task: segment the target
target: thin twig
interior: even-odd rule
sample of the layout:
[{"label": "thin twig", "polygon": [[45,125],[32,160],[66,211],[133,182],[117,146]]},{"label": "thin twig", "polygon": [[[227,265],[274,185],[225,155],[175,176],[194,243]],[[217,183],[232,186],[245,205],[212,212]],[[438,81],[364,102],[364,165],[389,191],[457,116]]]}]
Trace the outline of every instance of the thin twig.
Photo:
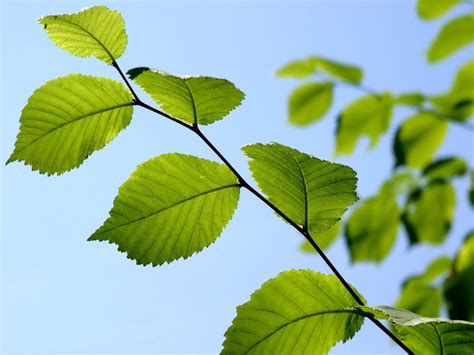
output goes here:
[{"label": "thin twig", "polygon": [[[132,88],[128,80],[123,73],[116,61],[113,64],[128,87],[134,98],[135,104],[151,111],[173,121],[194,132],[221,160],[231,171],[236,177],[242,187],[246,189],[269,207],[301,234],[302,234],[313,247],[336,276],[356,302],[361,306],[366,305],[359,296],[348,283],[311,236],[305,226],[302,227],[295,222],[282,211],[249,184],[223,155],[201,131],[197,123],[190,125],[176,118],[141,101]],[[398,345],[409,354],[414,354],[401,340],[378,320],[374,316],[365,314],[374,324],[386,334]]]}]

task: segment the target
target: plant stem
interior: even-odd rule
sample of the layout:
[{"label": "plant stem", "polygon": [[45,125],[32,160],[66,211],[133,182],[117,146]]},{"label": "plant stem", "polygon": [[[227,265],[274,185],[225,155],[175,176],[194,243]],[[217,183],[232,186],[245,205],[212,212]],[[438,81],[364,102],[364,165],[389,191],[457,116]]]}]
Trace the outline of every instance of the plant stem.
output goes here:
[{"label": "plant stem", "polygon": [[[245,188],[269,207],[307,239],[307,240],[321,257],[353,298],[360,306],[366,305],[344,278],[312,237],[305,226],[302,227],[295,222],[282,211],[249,184],[223,155],[201,131],[197,123],[190,125],[172,116],[141,101],[131,86],[128,80],[115,60],[112,64],[117,70],[129,89],[134,98],[135,104],[149,110],[170,120],[194,132],[219,158],[231,171],[236,177],[240,183],[241,187]],[[400,339],[372,315],[364,315],[369,318],[374,324],[386,334],[398,345],[409,354],[414,354]]]}]

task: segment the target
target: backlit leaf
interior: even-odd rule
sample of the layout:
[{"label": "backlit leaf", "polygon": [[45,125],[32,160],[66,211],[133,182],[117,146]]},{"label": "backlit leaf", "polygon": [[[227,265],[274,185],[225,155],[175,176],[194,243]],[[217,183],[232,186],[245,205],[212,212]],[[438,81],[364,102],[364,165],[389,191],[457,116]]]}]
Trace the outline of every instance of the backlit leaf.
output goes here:
[{"label": "backlit leaf", "polygon": [[313,56],[300,60],[296,60],[288,63],[282,67],[276,72],[276,76],[280,77],[299,78],[304,78],[312,75],[316,72],[317,68],[317,62]]},{"label": "backlit leaf", "polygon": [[408,92],[410,93],[405,93],[398,95],[395,99],[395,103],[399,105],[401,105],[412,106],[417,107],[423,104],[426,99],[426,98],[422,93],[418,92]]},{"label": "backlit leaf", "polygon": [[468,14],[456,18],[450,21],[445,25],[443,27],[437,35],[430,47],[427,54],[428,60],[433,63],[445,59],[460,49],[464,47],[473,41],[474,41],[474,14]]},{"label": "backlit leaf", "polygon": [[167,113],[178,119],[191,124],[196,123],[204,125],[212,123],[223,118],[239,105],[244,98],[244,94],[229,81],[222,79],[201,76],[197,77],[182,77],[173,75],[163,72],[142,67],[130,70],[128,74],[132,80],[151,96],[154,101]]},{"label": "backlit leaf", "polygon": [[409,278],[404,282],[401,294],[396,303],[395,306],[427,317],[438,317],[440,313],[442,298],[442,293],[439,287],[433,282],[443,274],[449,271],[451,264],[450,257],[442,256],[433,261],[422,274],[413,276]]},{"label": "backlit leaf", "polygon": [[466,237],[463,244],[458,252],[455,260],[453,266],[452,274],[448,277],[444,285],[444,293],[450,317],[454,319],[458,319],[474,321],[474,234],[472,230]]},{"label": "backlit leaf", "polygon": [[352,306],[358,305],[335,276],[322,274],[309,270],[293,270],[280,273],[277,277],[267,281],[256,291],[252,294],[249,301],[237,308],[237,315],[234,319],[232,324],[226,332],[223,346],[222,355],[229,354],[235,355],[244,354],[325,354],[338,342],[352,338],[362,325],[363,319]]},{"label": "backlit leaf", "polygon": [[431,161],[434,155],[442,143],[446,134],[448,127],[448,122],[435,114],[430,112],[421,112],[409,118],[402,123],[397,132],[394,143],[394,151],[396,159],[396,166],[405,165],[414,168],[422,168]]},{"label": "backlit leaf", "polygon": [[395,241],[397,235],[400,218],[400,212],[394,194],[389,192],[381,192],[375,196],[365,200],[352,212],[347,222],[345,229],[345,237],[350,253],[352,262],[358,262],[367,261],[380,262],[388,255]]},{"label": "backlit leaf", "polygon": [[120,14],[116,11],[111,10],[104,6],[93,6],[77,13],[60,15],[53,15],[42,17],[39,21],[47,32],[50,39],[58,46],[72,54],[81,57],[87,57],[94,56],[103,61],[110,64],[124,53],[127,43],[124,21]]},{"label": "backlit leaf", "polygon": [[405,213],[403,219],[411,243],[424,243],[439,244],[443,242],[450,229],[455,209],[456,201],[455,189],[451,184],[444,181],[436,180],[427,184],[424,188],[413,193],[408,201]]},{"label": "backlit leaf", "polygon": [[32,94],[22,112],[20,120],[20,130],[15,144],[15,148],[7,163],[14,161],[22,161],[31,166],[33,170],[38,170],[42,173],[55,174],[60,174],[79,166],[93,152],[102,148],[130,123],[133,110],[132,96],[122,84],[110,79],[76,74],[72,74],[49,81]]},{"label": "backlit leaf", "polygon": [[444,15],[446,13],[455,5],[459,3],[459,0],[417,0],[417,7],[418,13],[420,17],[426,20],[432,20]]},{"label": "backlit leaf", "polygon": [[335,154],[351,154],[355,148],[358,141],[361,137],[365,136],[370,139],[370,147],[374,147],[377,143],[379,136],[383,134],[389,127],[393,106],[393,98],[387,93],[380,96],[375,96],[371,95],[363,97],[353,102],[346,107],[340,115],[337,123],[336,142]]},{"label": "backlit leaf", "polygon": [[192,156],[179,154],[166,154],[151,159],[139,166],[131,176],[120,188],[109,217],[99,229],[88,240],[108,241],[117,244],[119,250],[127,253],[128,257],[143,265],[151,264],[156,265],[182,258],[186,258],[208,246],[215,241],[231,218],[237,206],[240,186],[236,178],[226,166],[210,161]]},{"label": "backlit leaf", "polygon": [[467,165],[465,161],[461,158],[455,157],[449,157],[436,160],[431,163],[423,169],[423,175],[431,179],[447,179],[458,176],[464,176],[467,172]]},{"label": "backlit leaf", "polygon": [[298,224],[307,228],[311,234],[315,236],[319,233],[326,231],[337,222],[349,206],[357,200],[356,187],[356,174],[350,167],[322,160],[300,152],[294,149],[275,143],[265,145],[261,144],[246,145],[242,149],[247,156],[252,159],[249,164],[253,176],[262,190],[274,204]]},{"label": "backlit leaf", "polygon": [[365,311],[372,314],[379,319],[388,319],[394,327],[397,333],[408,347],[416,354],[432,355],[447,354],[470,354],[474,353],[474,323],[437,318],[432,318],[422,317],[414,313],[404,310],[396,308],[384,306],[373,307],[365,306],[360,308]]},{"label": "backlit leaf", "polygon": [[306,83],[294,90],[289,99],[289,122],[296,125],[304,126],[314,122],[323,117],[329,109],[331,105],[333,97],[333,84],[328,82],[324,83]]}]

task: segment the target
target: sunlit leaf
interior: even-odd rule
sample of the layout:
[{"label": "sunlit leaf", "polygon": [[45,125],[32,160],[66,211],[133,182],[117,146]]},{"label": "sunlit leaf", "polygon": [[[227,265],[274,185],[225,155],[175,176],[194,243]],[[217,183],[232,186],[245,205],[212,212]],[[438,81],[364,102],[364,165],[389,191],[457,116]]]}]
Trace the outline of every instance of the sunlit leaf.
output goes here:
[{"label": "sunlit leaf", "polygon": [[445,297],[450,317],[454,319],[461,319],[470,321],[474,321],[474,235],[474,231],[471,231],[466,237],[463,244],[458,252],[453,265],[453,271],[446,281],[444,286],[445,290]]},{"label": "sunlit leaf", "polygon": [[396,161],[396,166],[405,165],[414,168],[422,168],[433,159],[432,158],[442,143],[446,134],[448,127],[448,122],[435,114],[430,112],[421,112],[409,118],[402,123],[397,132],[394,143],[394,150]]},{"label": "sunlit leaf", "polygon": [[318,70],[322,71],[336,78],[355,84],[360,83],[363,77],[363,71],[358,67],[353,65],[345,64],[324,58],[320,57],[315,57],[315,62],[316,60]]},{"label": "sunlit leaf", "polygon": [[289,112],[289,122],[293,124],[302,126],[307,125],[323,117],[329,109],[331,105],[333,97],[333,84],[328,82],[324,83],[318,83],[313,82],[309,83],[306,83],[296,88],[290,96],[288,108]]},{"label": "sunlit leaf", "polygon": [[468,198],[470,203],[473,208],[474,206],[474,171],[471,171],[470,174],[470,187],[468,193]]},{"label": "sunlit leaf", "polygon": [[[324,250],[330,247],[335,240],[338,236],[340,230],[341,222],[338,222],[325,232],[317,233],[312,236],[320,248]],[[307,241],[303,241],[300,245],[300,250],[306,253],[316,253],[316,252],[312,245]]]},{"label": "sunlit leaf", "polygon": [[397,235],[400,218],[400,212],[394,194],[383,191],[375,196],[365,200],[352,212],[347,222],[345,229],[345,237],[350,253],[352,262],[358,262],[367,261],[380,262],[388,255],[395,241]]},{"label": "sunlit leaf", "polygon": [[362,80],[363,74],[362,70],[356,66],[339,62],[322,57],[314,56],[310,56],[301,60],[296,60],[288,63],[278,70],[275,74],[279,77],[300,78],[308,77],[319,71],[323,72],[337,79],[353,83],[358,83]]},{"label": "sunlit leaf", "polygon": [[424,243],[439,244],[443,242],[450,229],[455,209],[456,201],[455,189],[451,184],[444,181],[436,180],[428,183],[423,189],[418,190],[412,194],[407,204],[406,210],[403,218],[408,234],[411,243]]},{"label": "sunlit leaf", "polygon": [[81,57],[87,57],[94,56],[103,61],[110,64],[124,53],[127,43],[127,37],[125,29],[124,21],[119,12],[111,10],[104,6],[93,6],[77,13],[60,15],[53,15],[42,17],[39,21],[47,32],[50,39],[58,46],[72,54]]},{"label": "sunlit leaf", "polygon": [[400,172],[395,172],[392,176],[383,183],[380,189],[380,193],[389,193],[394,194],[396,198],[398,195],[403,194],[414,189],[419,183],[419,179],[413,175],[412,171],[398,171]]},{"label": "sunlit leaf", "polygon": [[463,121],[469,119],[474,111],[474,90],[472,89],[474,86],[474,61],[469,61],[461,67],[457,73],[454,81],[449,92],[436,96],[430,98],[430,100],[435,106],[439,110],[446,113],[450,119],[459,120]]},{"label": "sunlit leaf", "polygon": [[452,7],[460,2],[459,0],[417,0],[417,7],[418,13],[420,17],[426,20],[432,20],[442,16],[449,11]]},{"label": "sunlit leaf", "polygon": [[438,317],[440,313],[442,298],[442,293],[439,287],[433,282],[442,275],[447,272],[448,272],[451,265],[450,257],[442,256],[433,261],[422,274],[413,276],[409,278],[404,282],[401,294],[396,303],[395,306],[427,317]]},{"label": "sunlit leaf", "polygon": [[374,147],[377,144],[379,136],[383,134],[389,127],[393,106],[393,98],[386,93],[380,96],[374,96],[372,95],[363,97],[348,105],[343,111],[338,119],[336,137],[336,145],[335,154],[351,154],[355,148],[359,139],[366,135],[370,140],[370,147]]},{"label": "sunlit leaf", "polygon": [[467,165],[464,159],[457,157],[450,157],[436,160],[431,163],[423,169],[423,175],[431,179],[447,179],[458,176],[464,176],[467,172]]},{"label": "sunlit leaf", "polygon": [[249,301],[237,308],[237,315],[225,335],[225,340],[221,354],[325,354],[338,342],[352,338],[362,325],[363,319],[352,306],[358,305],[335,276],[322,274],[309,270],[292,270],[281,273],[276,277],[267,281],[256,291],[252,294]]},{"label": "sunlit leaf", "polygon": [[456,18],[450,21],[442,28],[433,41],[427,53],[428,60],[433,63],[445,59],[460,49],[474,41],[474,14],[468,14]]},{"label": "sunlit leaf", "polygon": [[110,79],[76,74],[72,74],[49,81],[32,94],[22,112],[20,120],[20,130],[15,144],[15,148],[7,163],[14,161],[23,161],[35,170],[49,174],[60,174],[79,166],[93,152],[102,148],[130,123],[133,110],[132,96],[122,84]]},{"label": "sunlit leaf", "polygon": [[249,163],[252,174],[262,191],[269,197],[270,201],[274,204],[298,224],[307,228],[312,235],[316,236],[320,233],[326,231],[337,222],[348,207],[357,200],[356,187],[356,174],[350,167],[325,161],[300,152],[294,149],[275,143],[265,145],[261,144],[246,145],[242,149],[247,156],[252,159]]},{"label": "sunlit leaf", "polygon": [[396,308],[384,306],[372,307],[366,306],[360,308],[367,312],[372,314],[379,319],[388,319],[392,324],[398,334],[407,346],[416,354],[432,355],[447,354],[470,354],[474,353],[474,323],[462,321],[454,321],[446,319],[422,317],[414,313],[404,310]]},{"label": "sunlit leaf", "polygon": [[408,93],[404,93],[399,95],[394,99],[395,103],[399,105],[412,106],[416,107],[420,106],[425,102],[426,98],[422,93],[418,92],[410,92]]},{"label": "sunlit leaf", "polygon": [[221,119],[227,115],[235,108],[239,106],[245,95],[228,80],[201,76],[197,77],[181,77],[143,67],[129,70],[128,74],[132,80],[151,96],[154,101],[167,113],[178,119],[191,124],[196,123],[204,125],[209,124]]},{"label": "sunlit leaf", "polygon": [[311,56],[301,60],[296,60],[288,63],[282,67],[276,72],[276,76],[280,77],[299,78],[304,78],[312,75],[316,72],[317,68],[317,62],[313,56]]},{"label": "sunlit leaf", "polygon": [[240,186],[236,178],[226,166],[200,158],[175,153],[158,156],[140,165],[130,177],[120,188],[109,217],[99,229],[88,240],[108,241],[117,244],[119,250],[127,253],[128,257],[143,265],[151,264],[156,265],[182,258],[186,258],[208,246],[215,241],[231,218],[238,203]]}]

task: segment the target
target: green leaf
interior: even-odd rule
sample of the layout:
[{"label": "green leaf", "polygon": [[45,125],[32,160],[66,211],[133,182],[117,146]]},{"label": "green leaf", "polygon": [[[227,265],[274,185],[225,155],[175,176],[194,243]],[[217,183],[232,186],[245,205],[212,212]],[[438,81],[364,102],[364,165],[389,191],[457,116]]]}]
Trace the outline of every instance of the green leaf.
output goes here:
[{"label": "green leaf", "polygon": [[117,244],[120,251],[126,252],[129,258],[136,260],[137,264],[146,265],[150,263],[154,266],[181,258],[186,258],[208,246],[215,241],[231,218],[238,203],[240,186],[236,178],[226,166],[200,158],[175,153],[162,155],[151,159],[139,166],[131,176],[120,188],[109,217],[99,229],[88,240],[108,241]]},{"label": "green leaf", "polygon": [[450,119],[459,120],[463,121],[468,119],[472,114],[474,110],[474,90],[471,89],[474,87],[474,60],[472,60],[462,66],[457,73],[454,81],[449,92],[430,98],[430,100],[438,110],[446,113]]},{"label": "green leaf", "polygon": [[422,18],[426,20],[432,20],[444,15],[446,13],[455,5],[459,3],[459,0],[418,0],[417,5],[418,15]]},{"label": "green leaf", "polygon": [[362,202],[351,214],[346,225],[345,232],[345,237],[350,253],[352,262],[358,262],[367,261],[380,262],[388,255],[395,241],[397,235],[400,218],[400,212],[394,194],[386,192],[383,192]]},{"label": "green leaf", "polygon": [[195,123],[206,125],[221,119],[240,104],[244,97],[244,94],[230,82],[224,79],[220,79],[202,76],[196,77],[184,77],[176,76],[163,72],[142,67],[129,70],[128,74],[132,80],[151,96],[154,101],[167,113],[183,121],[191,124]]},{"label": "green leaf", "polygon": [[348,82],[356,84],[360,83],[363,77],[363,71],[359,67],[338,62],[324,58],[320,57],[315,57],[318,69],[336,78],[341,79]]},{"label": "green leaf", "polygon": [[422,274],[413,276],[409,278],[404,282],[401,294],[395,305],[397,307],[428,317],[438,317],[440,312],[442,300],[442,293],[438,286],[432,284],[433,281],[448,271],[451,265],[450,257],[442,256],[433,261]]},{"label": "green leaf", "polygon": [[356,174],[350,167],[325,161],[300,152],[294,149],[275,143],[265,145],[261,144],[246,145],[242,149],[247,156],[252,159],[249,163],[250,169],[254,178],[263,192],[268,196],[270,201],[274,204],[296,223],[307,228],[310,233],[315,236],[319,233],[326,231],[338,221],[347,208],[357,200],[356,187]]},{"label": "green leaf", "polygon": [[302,78],[309,77],[319,71],[326,73],[335,78],[352,83],[359,83],[363,77],[363,72],[359,67],[330,60],[326,58],[315,56],[309,56],[307,58],[290,62],[278,70],[276,73],[277,77]]},{"label": "green leaf", "polygon": [[452,274],[448,277],[444,285],[444,293],[450,317],[456,319],[461,319],[470,321],[474,321],[474,240],[474,231],[471,231],[466,237],[463,244],[458,252],[455,260],[453,264]]},{"label": "green leaf", "polygon": [[316,72],[317,68],[317,62],[313,56],[308,57],[308,58],[300,60],[296,60],[288,63],[279,69],[276,73],[276,77],[299,78],[297,79],[308,77],[312,75]]},{"label": "green leaf", "polygon": [[304,126],[314,122],[323,117],[329,109],[331,105],[333,97],[333,83],[328,82],[320,83],[310,82],[302,85],[295,89],[289,98],[289,122],[296,125]]},{"label": "green leaf", "polygon": [[403,93],[399,95],[394,99],[396,104],[399,105],[403,105],[407,106],[418,107],[422,105],[425,102],[426,98],[422,93],[418,92],[410,92],[406,93]]},{"label": "green leaf", "polygon": [[265,282],[262,287],[253,293],[249,301],[237,308],[237,315],[225,335],[226,339],[223,345],[222,355],[229,354],[325,354],[339,341],[345,341],[353,337],[363,324],[363,319],[353,307],[358,305],[335,276],[322,274],[309,270],[293,270],[280,273],[277,277]]},{"label": "green leaf", "polygon": [[403,122],[397,131],[394,143],[394,150],[396,161],[396,166],[405,165],[414,168],[422,168],[429,163],[443,141],[448,128],[448,121],[438,117],[435,113],[427,112],[422,112],[414,115]]},{"label": "green leaf", "polygon": [[374,315],[377,319],[388,319],[393,324],[396,331],[407,346],[416,354],[432,355],[445,354],[472,354],[474,351],[474,323],[462,321],[455,321],[439,318],[432,318],[422,317],[414,313],[404,310],[396,308],[384,306],[373,307],[365,306],[361,306],[360,309]]},{"label": "green leaf", "polygon": [[455,157],[451,157],[447,158],[443,158],[432,162],[427,166],[423,170],[423,175],[432,180],[437,179],[448,179],[457,176],[464,176],[467,172],[467,165],[465,161],[461,158]]},{"label": "green leaf", "polygon": [[455,209],[456,201],[455,189],[451,184],[441,180],[436,180],[428,183],[424,189],[415,191],[409,198],[403,220],[411,243],[422,243],[439,244],[443,242],[450,229]]},{"label": "green leaf", "polygon": [[438,317],[440,312],[442,299],[441,291],[436,287],[415,279],[414,280],[410,280],[405,283],[399,298],[395,304],[395,307],[405,309],[426,317]]},{"label": "green leaf", "polygon": [[[320,248],[324,250],[328,248],[337,238],[339,234],[341,222],[338,222],[331,227],[327,231],[319,233],[313,234],[313,238],[316,242]],[[315,254],[316,252],[312,245],[307,241],[303,241],[300,245],[300,249],[302,252]]]},{"label": "green leaf", "polygon": [[109,64],[112,63],[124,53],[127,43],[127,38],[124,21],[120,14],[116,11],[111,10],[104,6],[93,6],[77,13],[61,15],[53,15],[42,17],[39,21],[47,32],[50,39],[59,47],[74,55],[81,57],[89,57],[93,56]]},{"label": "green leaf", "polygon": [[411,171],[399,171],[401,172],[396,172],[388,179],[384,182],[380,188],[380,193],[389,193],[394,194],[396,198],[398,196],[414,189],[419,183],[419,179],[413,175]]},{"label": "green leaf", "polygon": [[336,154],[351,154],[355,148],[358,140],[363,136],[370,138],[370,147],[374,147],[377,143],[379,136],[383,134],[388,128],[392,114],[393,106],[393,99],[390,94],[386,93],[380,96],[371,95],[363,97],[348,105],[343,111],[339,117],[337,124],[336,141]]},{"label": "green leaf", "polygon": [[431,45],[427,53],[427,55],[429,62],[434,63],[444,59],[448,57],[465,46],[474,41],[474,14],[468,14],[456,18],[450,21],[445,25],[443,27],[437,35]]},{"label": "green leaf", "polygon": [[7,163],[15,161],[23,161],[42,173],[55,174],[60,174],[79,166],[93,152],[102,148],[130,123],[133,110],[132,96],[122,84],[110,79],[77,74],[73,74],[49,81],[32,94],[22,112],[20,120],[20,130],[15,144],[15,148]]}]

